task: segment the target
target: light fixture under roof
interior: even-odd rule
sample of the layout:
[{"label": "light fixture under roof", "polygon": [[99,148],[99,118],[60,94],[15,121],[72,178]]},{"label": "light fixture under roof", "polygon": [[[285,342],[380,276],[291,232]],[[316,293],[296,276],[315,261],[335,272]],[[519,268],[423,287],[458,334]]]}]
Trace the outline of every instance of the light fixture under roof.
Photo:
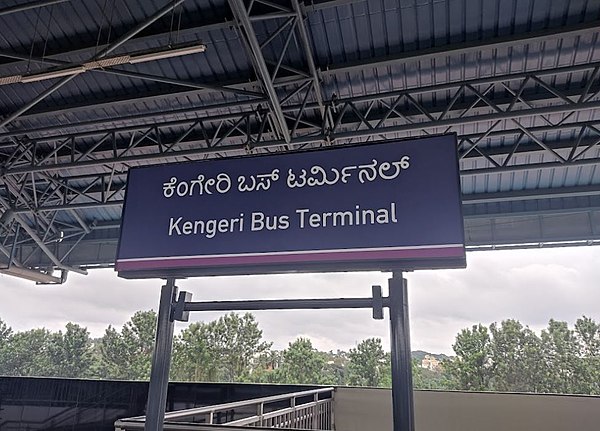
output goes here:
[{"label": "light fixture under roof", "polygon": [[16,75],[0,77],[0,85],[8,85],[18,83],[29,83],[76,75],[92,70],[102,69],[115,66],[127,64],[136,64],[184,56],[204,52],[207,46],[203,44],[195,44],[176,47],[171,47],[167,49],[135,53],[113,57],[90,61],[79,66],[58,68],[37,73],[25,75]]},{"label": "light fixture under roof", "polygon": [[171,58],[195,54],[205,52],[206,48],[205,44],[197,44],[195,45],[185,46],[166,50],[143,53],[132,55],[129,61],[130,64],[134,64]]},{"label": "light fixture under roof", "polygon": [[51,274],[27,268],[12,265],[7,268],[0,268],[0,274],[3,274],[27,280],[35,282],[39,284],[62,284],[66,277],[65,272],[61,273],[61,277],[57,277]]},{"label": "light fixture under roof", "polygon": [[52,79],[79,74],[86,71],[84,67],[74,67],[76,68],[59,69],[48,71],[41,73],[22,76],[19,82],[24,83],[28,83],[35,82]]}]

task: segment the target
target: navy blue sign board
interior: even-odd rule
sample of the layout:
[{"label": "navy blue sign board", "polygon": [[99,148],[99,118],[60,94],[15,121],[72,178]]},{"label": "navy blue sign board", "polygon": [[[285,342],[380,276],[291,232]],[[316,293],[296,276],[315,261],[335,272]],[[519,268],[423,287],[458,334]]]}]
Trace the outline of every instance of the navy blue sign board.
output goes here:
[{"label": "navy blue sign board", "polygon": [[456,138],[455,134],[410,140],[270,155],[221,159],[133,168],[129,173],[116,266],[119,276],[127,278],[170,277],[298,272],[453,268],[466,266]]}]

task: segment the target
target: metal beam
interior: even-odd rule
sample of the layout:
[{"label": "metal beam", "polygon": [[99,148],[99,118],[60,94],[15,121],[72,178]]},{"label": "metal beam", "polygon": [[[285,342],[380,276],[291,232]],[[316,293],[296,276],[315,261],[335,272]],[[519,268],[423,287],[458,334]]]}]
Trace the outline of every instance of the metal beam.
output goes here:
[{"label": "metal beam", "polygon": [[[385,135],[405,134],[420,132],[425,129],[461,126],[465,125],[531,117],[550,114],[565,114],[579,111],[600,109],[600,101],[595,101],[574,105],[552,106],[530,109],[521,109],[513,111],[469,116],[465,117],[405,124],[396,126],[381,126],[377,128],[364,128],[360,130],[333,130],[327,135],[321,133],[302,136],[293,138],[290,144],[296,146],[303,146],[307,144],[320,144],[329,138],[341,141],[358,138],[368,138],[374,135]],[[110,165],[116,163],[126,163],[156,160],[167,160],[179,157],[207,155],[228,152],[246,152],[246,144],[234,144],[220,147],[198,147],[174,150],[166,152],[141,153],[98,159],[93,158],[84,160],[70,161],[59,160],[44,164],[29,163],[18,166],[5,168],[5,174],[19,174],[35,172],[47,172],[65,169],[80,169]],[[278,147],[287,143],[283,140],[264,141],[254,143],[254,148],[264,149]],[[545,164],[534,167],[537,169],[546,166],[559,166],[560,164],[583,165],[593,163],[588,160],[575,160],[551,165]],[[510,165],[497,167],[498,172],[511,170],[520,168]],[[163,144],[168,146],[173,142]]]},{"label": "metal beam", "polygon": [[[485,42],[473,42],[442,46],[443,52],[447,49],[454,55],[458,55],[478,49],[492,49],[513,44],[536,42],[549,38],[573,37],[599,31],[600,27],[600,21],[593,21],[587,23],[530,33],[515,35],[508,38],[492,38]],[[422,61],[437,55],[420,50],[412,53],[392,58],[388,57],[371,58],[359,64],[350,65],[346,64],[332,65],[316,65],[320,70],[321,76],[326,77],[338,75],[360,67],[364,68],[381,68],[391,63],[414,62]],[[113,100],[105,102],[70,107],[62,106],[54,110],[41,110],[24,117],[24,119],[32,119],[39,116],[52,115],[56,110],[64,114],[79,109],[88,109],[92,106],[100,110],[105,105],[112,106],[116,103],[123,104],[129,104],[139,102],[149,102],[167,97],[183,97],[197,95],[199,91],[185,91],[179,92],[167,91],[148,96],[140,95],[130,99]],[[250,81],[246,78],[240,81],[228,83],[228,87],[245,84],[252,85],[258,84]],[[9,53],[3,52],[0,56],[10,57]],[[552,73],[556,68],[548,69],[548,73]],[[29,58],[29,55],[22,54],[22,56]]]},{"label": "metal beam", "polygon": [[534,189],[527,189],[502,192],[491,192],[467,194],[463,194],[462,199],[463,205],[472,205],[486,203],[512,202],[545,199],[559,199],[592,196],[596,196],[600,195],[600,184],[595,185]]},{"label": "metal beam", "polygon": [[[239,88],[207,83],[199,83],[192,81],[187,81],[168,77],[118,69],[116,66],[104,66],[101,68],[93,68],[88,71],[92,73],[119,76],[166,84],[179,87],[190,88],[197,90],[208,90],[218,92],[224,92],[237,94],[257,98],[265,97],[260,93],[249,91]],[[73,64],[67,61],[60,60],[43,57],[30,56],[23,54],[12,53],[0,50],[0,57],[17,58],[40,64],[59,66],[64,68],[73,66]],[[145,55],[151,54],[154,51],[148,51]],[[248,86],[246,82],[240,85]]]},{"label": "metal beam", "polygon": [[[463,87],[472,87],[523,81],[532,76],[543,77],[587,71],[592,72],[600,67],[600,62],[583,65],[565,67],[549,70],[533,71],[526,73],[516,73],[449,83],[439,84],[409,89],[392,91],[335,100],[335,104],[339,106],[350,103],[366,103],[388,99],[394,99],[407,95],[416,96],[450,90],[451,91],[459,90]],[[62,130],[72,128],[85,127],[87,131],[77,135],[81,137],[97,134],[104,134],[113,120],[109,118],[83,122],[22,129],[15,129],[5,132],[0,132],[0,138],[50,132],[58,128]],[[219,110],[228,109],[233,107],[246,108],[251,111],[256,104],[267,99],[230,102],[175,110],[168,113],[173,116],[191,114],[201,114],[205,121],[210,117],[211,110]],[[150,112],[117,118],[119,122],[141,122],[139,126],[134,125],[111,130],[118,131],[127,131],[140,130],[147,127],[147,120],[151,119],[158,115],[163,116],[164,112],[154,113]],[[542,99],[534,94],[527,97],[538,105],[543,102],[547,104],[554,103],[555,97]],[[165,126],[175,126],[189,123],[195,120],[180,120],[168,122],[161,121],[154,124]],[[66,138],[70,136],[64,134],[37,138],[36,142],[44,142],[49,140]],[[579,91],[568,89],[562,92],[569,97],[579,97],[583,94],[580,87]],[[433,115],[447,113],[444,106],[438,106],[429,109],[429,113]],[[236,118],[244,112],[213,116],[216,120]],[[293,113],[300,109],[301,105],[282,106],[284,113]],[[495,105],[502,107],[509,104],[512,99],[494,101]],[[551,127],[562,128],[568,127],[569,122],[549,126],[549,132]],[[97,131],[89,130],[90,126],[104,126]],[[318,108],[318,104],[310,103],[305,108]],[[15,144],[10,142],[0,143],[0,146],[10,146]],[[454,103],[452,109],[460,109],[461,105]],[[494,131],[489,136],[498,136],[499,131]],[[527,92],[521,92],[521,97],[527,96]],[[330,100],[326,102],[329,106],[334,102]],[[590,79],[590,84],[596,81]],[[410,111],[405,114],[410,115]]]},{"label": "metal beam", "polygon": [[[553,71],[544,70],[525,74],[519,73],[453,83],[435,85],[419,88],[375,94],[326,102],[330,105],[336,104],[338,111],[344,112],[342,107],[348,105],[354,108],[362,103],[367,104],[365,109],[369,112],[369,121],[375,128],[386,125],[380,120],[385,119],[398,123],[398,112],[402,111],[403,116],[417,116],[409,124],[405,124],[407,131],[430,128],[440,126],[468,124],[470,117],[464,117],[475,104],[481,101],[469,94],[477,85],[481,88],[490,83],[505,87],[512,82],[516,84],[525,83],[532,77],[541,78],[549,75]],[[533,105],[562,103],[553,112],[563,113],[568,110],[570,116],[581,108],[586,109],[594,106],[577,103],[568,103],[550,94],[542,95],[520,91],[518,97],[498,100],[485,97],[485,102],[492,113],[490,117],[475,117],[477,121],[489,119],[496,121],[502,118],[514,119],[515,112],[524,115],[528,109],[533,116],[545,114],[542,107],[539,111],[532,110]],[[401,99],[412,100],[420,95],[435,94],[447,90],[455,92],[454,99],[445,107],[439,104],[432,107],[418,106],[427,109],[427,115],[434,117],[434,121],[423,121],[417,117],[422,113],[412,106],[408,106],[412,111],[397,104]],[[586,100],[587,94],[598,86],[593,71],[598,70],[600,63],[555,69],[554,73],[567,74],[577,71],[590,71],[587,85],[576,86],[569,90],[557,88],[565,97],[575,97],[582,101]],[[213,109],[225,109],[236,106],[235,102],[184,110],[173,111],[173,115],[203,112],[202,117],[204,122],[231,119],[246,115],[253,115],[253,102],[238,102],[239,107],[246,106],[250,109],[244,112],[212,116],[208,113]],[[72,124],[74,128],[104,125],[102,130],[83,132],[78,134],[47,136],[38,139],[34,142],[43,142],[61,139],[89,137],[99,133],[104,134],[108,119]],[[144,121],[144,124],[111,129],[116,133],[129,132],[146,129],[146,117],[144,113],[124,118],[119,118],[120,121]],[[365,118],[352,118],[353,112],[345,112],[343,121],[338,129],[352,128],[365,122]],[[24,133],[44,133],[55,129],[53,126],[0,133],[0,137],[20,136]],[[156,127],[183,126],[196,120],[180,120],[156,123]],[[562,121],[547,127],[546,131],[579,127],[578,123],[572,125],[568,122]],[[378,110],[371,110],[372,102],[376,102],[389,113],[384,117],[378,116]],[[284,113],[292,114],[302,109],[302,105],[283,106]],[[486,136],[507,136],[514,131],[492,130]],[[525,109],[515,111],[515,101],[526,102]],[[319,119],[314,119],[316,131],[324,128]],[[467,97],[461,105],[453,102],[458,96]],[[1,146],[14,146],[14,142],[5,142]],[[306,107],[319,107],[315,104],[307,104]],[[443,117],[450,117],[444,124]],[[464,136],[464,140],[476,136]],[[305,130],[301,130],[301,134],[308,134]],[[235,136],[239,132],[234,132],[231,137]],[[588,122],[591,129],[593,122]],[[542,130],[541,126],[533,129]],[[515,133],[521,133],[517,128]]]},{"label": "metal beam", "polygon": [[[217,18],[207,18],[203,10],[191,11],[190,15],[195,13],[197,16],[192,16],[188,25],[184,23],[178,30],[178,35],[182,38],[196,35],[200,32],[206,32],[216,30],[230,30],[234,25],[232,14],[229,8],[223,8],[220,13],[216,13],[212,9],[210,15],[217,15]],[[103,49],[106,45],[94,45],[96,44],[82,47],[76,47],[66,51],[46,52],[46,58],[61,57],[77,57],[98,49]],[[155,42],[161,39],[168,39],[172,33],[171,29],[162,29],[144,32],[144,35],[132,38],[129,42],[134,43],[138,43]],[[355,0],[312,0],[307,2],[306,9],[312,11],[316,11],[328,9],[349,4]],[[20,57],[5,56],[0,53],[0,57],[10,58],[21,61],[28,61]],[[41,0],[40,3],[45,2],[66,2],[72,0]],[[4,65],[14,66],[18,62],[10,63],[0,64],[0,68]],[[75,41],[82,39],[77,36],[73,36],[70,40]]]},{"label": "metal beam", "polygon": [[49,88],[41,93],[39,95],[19,109],[1,120],[0,121],[0,129],[2,129],[16,119],[52,94],[71,81],[77,76],[75,75],[62,78],[61,80],[54,84]]},{"label": "metal beam", "polygon": [[[46,254],[53,264],[58,268],[79,273],[85,275],[87,274],[87,271],[66,265],[57,257],[55,255],[39,236],[35,229],[31,227],[25,218],[20,214],[14,214],[14,218],[20,225],[23,230],[30,236],[40,249]],[[10,204],[0,197],[0,203],[4,208],[6,210],[10,210]]]},{"label": "metal beam", "polygon": [[[237,29],[246,46],[247,53],[253,64],[258,80],[263,88],[268,98],[269,104],[275,120],[276,128],[283,140],[288,144],[291,139],[291,134],[288,128],[286,119],[283,113],[278,94],[274,86],[273,80],[265,59],[263,55],[261,47],[251,21],[249,12],[246,8],[244,0],[228,0],[229,5],[233,13]],[[251,1],[250,5],[254,4]]]},{"label": "metal beam", "polygon": [[62,3],[69,2],[72,0],[40,0],[21,4],[14,6],[0,9],[0,16],[2,16],[24,11],[32,9],[50,6]]},{"label": "metal beam", "polygon": [[[117,49],[127,41],[175,8],[186,0],[173,0],[147,19],[110,44],[92,57],[89,61],[101,59]],[[0,121],[0,130],[7,125],[29,110],[68,83],[77,77],[77,75],[71,75],[63,78],[19,109]]]},{"label": "metal beam", "polygon": [[[53,266],[66,271],[74,271],[86,275],[86,270],[64,264],[62,259],[66,258],[90,230],[89,226],[78,214],[73,212],[72,215],[82,228],[82,232],[72,246],[59,258],[47,245],[44,238],[39,236],[37,230],[30,225],[30,221],[21,214],[13,214],[14,218],[42,252],[47,256]],[[162,8],[146,20],[138,25],[102,50],[91,59],[91,61],[100,59],[108,55],[124,43],[183,2],[185,0],[175,0]],[[78,75],[71,75],[63,78],[19,109],[0,121],[0,130],[24,113],[74,79]],[[24,198],[25,194],[25,183],[21,183],[21,190],[14,189],[9,193],[16,193],[15,203]],[[0,203],[6,211],[12,211],[11,204],[4,197],[0,196]],[[47,225],[46,236],[58,221],[54,218],[44,221]],[[22,155],[29,156],[35,161],[35,155],[29,148]],[[7,184],[7,191],[11,183],[5,178],[1,181]],[[34,183],[33,187],[34,197],[34,206],[36,199],[36,187]],[[27,258],[22,263],[27,264]],[[60,240],[64,239],[61,234]]]},{"label": "metal beam", "polygon": [[290,2],[295,13],[296,13],[297,29],[304,54],[307,60],[307,66],[313,81],[313,86],[315,90],[316,102],[319,106],[322,116],[325,114],[324,109],[324,98],[321,86],[321,80],[318,69],[315,63],[315,57],[312,50],[308,32],[305,25],[305,9],[299,4],[298,0],[291,0]]},{"label": "metal beam", "polygon": [[487,50],[493,50],[527,44],[546,42],[550,39],[576,37],[600,31],[600,21],[595,21],[556,28],[549,28],[522,34],[516,34],[486,39],[485,41],[475,40],[453,44],[436,46],[428,49],[388,56],[377,60],[377,65],[375,66],[368,60],[364,60],[334,64],[324,69],[325,73],[330,70],[336,73],[347,73],[364,69],[368,67],[380,67],[397,66],[411,62],[424,61],[443,58],[455,55],[462,55]]}]

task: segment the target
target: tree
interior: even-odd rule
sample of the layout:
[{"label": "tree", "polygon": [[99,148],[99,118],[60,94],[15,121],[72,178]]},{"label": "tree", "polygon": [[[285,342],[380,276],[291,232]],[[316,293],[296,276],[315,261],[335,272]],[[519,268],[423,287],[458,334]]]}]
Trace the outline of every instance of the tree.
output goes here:
[{"label": "tree", "polygon": [[269,350],[256,357],[252,364],[250,373],[244,377],[244,381],[256,383],[283,383],[280,369],[282,362],[282,352],[275,350]]},{"label": "tree", "polygon": [[91,367],[93,359],[92,354],[92,344],[88,329],[72,323],[67,323],[65,332],[60,332],[52,334],[49,347],[49,353],[53,376],[78,378],[89,377],[91,374]]},{"label": "tree", "polygon": [[173,349],[173,358],[171,366],[171,377],[173,380],[186,381],[202,381],[207,382],[216,381],[219,367],[218,363],[219,359],[217,352],[210,344],[208,329],[206,324],[202,323],[192,323],[189,327],[183,330],[180,335],[175,338]]},{"label": "tree", "polygon": [[206,327],[206,332],[208,348],[218,357],[219,369],[218,378],[222,381],[232,382],[241,380],[249,371],[250,366],[255,358],[269,350],[272,343],[262,342],[262,333],[253,315],[248,312],[241,316],[235,313],[231,313],[221,317],[216,321],[208,323]]},{"label": "tree", "polygon": [[327,352],[321,352],[325,359],[324,374],[326,378],[324,384],[339,386],[347,384],[347,366],[349,361],[347,352],[339,350],[335,352],[331,351]]},{"label": "tree", "polygon": [[360,342],[356,347],[349,350],[348,377],[348,384],[355,386],[364,386],[377,387],[382,385],[386,358],[380,338],[370,338]]},{"label": "tree", "polygon": [[324,384],[326,380],[324,374],[325,360],[322,354],[315,349],[309,339],[305,338],[300,338],[289,344],[288,348],[283,352],[283,360],[280,369],[281,381],[290,384]]},{"label": "tree", "polygon": [[0,375],[8,375],[10,370],[9,369],[9,359],[11,354],[9,345],[12,334],[11,328],[7,326],[5,322],[0,319]]},{"label": "tree", "polygon": [[52,341],[51,333],[44,328],[40,328],[22,332],[18,332],[10,336],[6,348],[8,349],[7,360],[4,364],[5,374],[15,376],[53,376],[52,361],[49,352]]},{"label": "tree", "polygon": [[592,319],[584,316],[575,322],[575,335],[578,345],[580,358],[579,373],[580,388],[582,393],[600,395],[600,325]]},{"label": "tree", "polygon": [[492,366],[491,371],[491,389],[499,391],[524,392],[538,392],[541,387],[541,341],[535,333],[515,320],[505,320],[498,326],[495,322],[490,327],[491,338],[490,347],[490,354]]},{"label": "tree", "polygon": [[444,367],[447,371],[453,388],[462,390],[483,391],[489,389],[491,360],[490,355],[490,338],[489,333],[486,327],[480,324],[472,326],[472,329],[464,329],[458,334],[454,345],[452,346],[456,355],[456,359],[444,362]]},{"label": "tree", "polygon": [[[391,357],[391,352],[386,352],[382,368],[381,377],[381,386],[387,388],[391,388],[392,384],[392,380]],[[414,382],[414,378],[419,376],[415,372],[415,368],[416,364],[413,360],[413,387],[415,387]]]},{"label": "tree", "polygon": [[543,330],[541,334],[543,366],[542,369],[542,381],[541,390],[550,393],[580,393],[582,392],[578,378],[578,369],[579,365],[578,350],[578,343],[574,333],[568,326],[566,322],[562,322],[551,319],[548,325],[548,328]]},{"label": "tree", "polygon": [[12,332],[11,328],[7,326],[5,322],[1,319],[0,320],[0,342],[5,342],[9,338],[12,333]]},{"label": "tree", "polygon": [[123,327],[120,333],[111,326],[107,328],[100,342],[100,358],[99,375],[105,378],[139,380],[147,380],[150,375],[152,355],[154,343],[157,317],[155,311],[137,311]]}]

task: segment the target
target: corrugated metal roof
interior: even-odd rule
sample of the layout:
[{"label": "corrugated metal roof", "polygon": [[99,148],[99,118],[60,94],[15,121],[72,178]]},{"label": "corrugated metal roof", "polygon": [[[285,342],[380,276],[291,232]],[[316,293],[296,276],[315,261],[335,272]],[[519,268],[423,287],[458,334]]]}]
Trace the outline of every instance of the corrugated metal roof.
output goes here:
[{"label": "corrugated metal roof", "polygon": [[[503,164],[518,139],[521,145],[506,166],[557,162],[557,155],[568,159],[572,150],[567,144],[580,140],[583,148],[600,137],[593,125],[600,121],[598,107],[530,116],[525,110],[597,101],[600,87],[593,67],[544,75],[540,82],[528,78],[499,80],[492,84],[474,82],[456,94],[467,81],[527,72],[536,75],[541,71],[599,62],[600,2],[591,0],[369,0],[362,1],[316,0],[304,4],[310,47],[319,75],[324,101],[341,106],[347,98],[375,124],[395,100],[384,93],[405,91],[409,96],[396,104],[401,115],[391,114],[384,124],[405,129],[386,133],[387,138],[451,132],[475,139],[494,125],[491,134],[484,136],[473,151],[465,140],[459,150],[467,154],[461,161],[463,194],[467,197],[547,189],[559,190],[583,186],[600,186],[600,171],[596,164],[576,164],[529,170],[469,173]],[[7,126],[8,131],[20,130],[16,137],[0,136],[0,164],[6,164],[17,143],[38,140],[35,151],[48,156],[70,136],[77,135],[77,157],[64,148],[51,156],[58,162],[67,164],[91,149],[96,160],[109,160],[82,168],[70,166],[50,171],[60,179],[66,178],[73,188],[96,187],[92,174],[115,174],[114,183],[123,185],[126,169],[149,161],[110,162],[116,150],[106,143],[96,148],[99,138],[113,130],[123,144],[146,136],[171,143],[197,122],[213,132],[221,127],[221,117],[269,106],[267,102],[228,91],[192,89],[184,84],[235,85],[238,89],[260,92],[261,87],[226,0],[188,0],[115,51],[114,55],[164,48],[176,43],[205,43],[207,52],[115,68],[119,70],[182,81],[177,85],[92,71],[80,75]],[[0,16],[0,77],[45,70],[52,66],[34,61],[11,59],[1,54],[11,53],[81,64],[170,2],[155,0],[73,0],[66,3]],[[465,204],[465,215],[534,213],[571,208],[599,208],[597,195],[568,198],[547,198]],[[56,79],[26,84],[0,85],[0,112],[5,118],[52,86]],[[497,120],[458,121],[452,126],[439,126],[439,118],[459,120],[466,114],[479,118],[499,111],[479,98],[479,93],[507,112],[512,102],[523,115]],[[120,206],[78,209],[87,221],[118,223]],[[290,67],[303,68],[308,60],[295,37],[284,61]],[[286,18],[257,22],[254,28],[258,39],[264,41]],[[275,61],[286,40],[284,31],[265,46],[264,58]],[[199,125],[193,131],[197,139],[181,143],[183,151],[205,145]],[[600,159],[600,148],[592,145],[579,159]],[[341,126],[340,132],[367,128],[357,119]],[[127,154],[150,155],[154,149],[142,143]],[[277,86],[280,97],[298,88],[297,82]],[[520,132],[519,125],[528,129],[546,128],[533,138]],[[63,210],[55,218],[71,223],[76,221],[72,214]],[[313,134],[308,117],[297,136]],[[198,154],[170,157],[170,161],[206,157]],[[283,106],[302,103],[301,91]],[[230,144],[244,145],[243,136],[230,137]],[[365,141],[361,138],[337,138],[337,143]],[[588,97],[577,99],[591,79]],[[3,1],[0,9],[18,4],[18,0]],[[316,118],[319,111],[313,105],[309,114]],[[489,43],[511,37],[512,43]],[[307,100],[315,106],[317,98],[311,93]],[[537,143],[535,139],[555,150],[554,154]],[[226,154],[243,154],[245,150],[238,148]],[[380,95],[363,102],[358,97]],[[524,100],[513,101],[517,91]],[[149,129],[157,124],[158,136]]]}]

